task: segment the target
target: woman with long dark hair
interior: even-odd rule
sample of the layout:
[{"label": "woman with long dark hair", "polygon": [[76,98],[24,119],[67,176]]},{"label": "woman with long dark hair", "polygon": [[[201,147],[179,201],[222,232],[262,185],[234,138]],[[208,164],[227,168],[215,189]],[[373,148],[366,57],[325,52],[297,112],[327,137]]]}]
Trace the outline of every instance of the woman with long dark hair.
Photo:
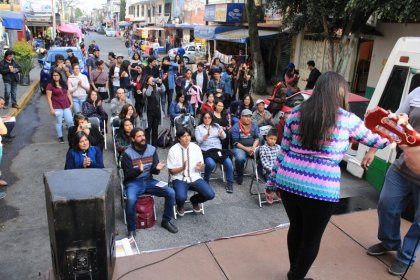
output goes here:
[{"label": "woman with long dark hair", "polygon": [[140,118],[135,109],[133,105],[129,104],[127,104],[123,106],[121,111],[119,115],[120,122],[121,122],[126,119],[130,120],[132,124],[136,127],[144,129],[142,126]]},{"label": "woman with long dark hair", "polygon": [[101,149],[95,146],[91,146],[87,135],[82,131],[77,131],[75,137],[75,141],[72,148],[67,152],[65,165],[64,169],[70,169],[93,168],[104,168],[103,157]]},{"label": "woman with long dark hair", "polygon": [[130,134],[134,127],[132,122],[129,119],[125,119],[121,121],[118,132],[115,137],[115,141],[116,149],[120,156],[123,153],[125,149],[131,145],[131,139]]},{"label": "woman with long dark hair", "polygon": [[169,112],[170,112],[171,123],[172,122],[174,118],[181,114],[190,113],[191,115],[194,111],[192,106],[188,101],[186,95],[184,92],[180,92],[176,95],[176,99],[172,101]]},{"label": "woman with long dark hair", "polygon": [[86,101],[82,104],[82,114],[87,117],[96,117],[100,119],[100,125],[102,129],[104,125],[103,121],[104,122],[105,120],[105,129],[108,120],[108,116],[102,106],[102,101],[100,97],[97,92],[92,90],[88,93]]},{"label": "woman with long dark hair", "polygon": [[226,138],[222,140],[222,145],[223,149],[228,149],[229,147],[230,132],[231,126],[231,121],[230,114],[228,114],[224,108],[224,104],[222,100],[218,100],[215,104],[215,108],[213,114],[213,122],[219,124],[223,129],[227,135],[227,137]]},{"label": "woman with long dark hair", "polygon": [[222,140],[226,139],[227,135],[223,129],[223,128],[213,121],[213,115],[208,112],[202,113],[201,124],[195,128],[195,138],[203,153],[204,163],[205,163],[204,180],[209,183],[210,176],[216,166],[216,163],[222,163],[225,169],[227,185],[226,186],[226,190],[229,194],[233,192],[233,165],[228,150],[222,150]]},{"label": "woman with long dark hair", "polygon": [[347,111],[348,107],[347,99],[348,85],[345,79],[337,73],[327,72],[318,79],[312,96],[306,101],[293,109],[285,125],[281,147],[267,184],[279,190],[290,224],[287,240],[289,254],[290,268],[287,275],[288,280],[303,279],[310,279],[305,277],[318,253],[322,236],[330,218],[340,197],[340,163],[347,150],[351,138],[371,147],[384,148],[389,142],[370,132],[356,115]]},{"label": "woman with long dark hair", "polygon": [[60,72],[56,70],[53,70],[51,76],[51,83],[48,84],[46,88],[46,96],[51,116],[55,117],[56,122],[55,124],[59,143],[64,143],[62,128],[62,122],[63,117],[68,127],[73,126],[73,122],[71,109],[73,105],[72,97],[67,88],[67,84],[62,80]]},{"label": "woman with long dark hair", "polygon": [[130,100],[131,96],[131,80],[129,68],[130,66],[130,61],[126,60],[124,60],[121,65],[120,68],[119,76],[120,78],[120,88],[122,88],[125,90],[126,94],[126,95]]},{"label": "woman with long dark hair", "polygon": [[254,107],[253,109],[254,104],[253,99],[251,95],[246,95],[240,100],[238,100],[231,103],[230,110],[231,120],[232,126],[238,122],[240,118],[241,114],[241,113],[244,109],[248,109],[252,111],[253,111]]}]

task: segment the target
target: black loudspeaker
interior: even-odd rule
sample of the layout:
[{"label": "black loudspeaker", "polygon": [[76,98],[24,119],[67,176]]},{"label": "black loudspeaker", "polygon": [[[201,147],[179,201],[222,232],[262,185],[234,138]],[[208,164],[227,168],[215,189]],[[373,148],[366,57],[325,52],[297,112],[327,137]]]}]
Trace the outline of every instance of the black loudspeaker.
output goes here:
[{"label": "black loudspeaker", "polygon": [[49,231],[54,275],[56,280],[79,279],[93,279],[104,280],[112,278],[115,262],[115,223],[114,200],[114,176],[111,169],[76,169],[44,173],[44,180]]}]

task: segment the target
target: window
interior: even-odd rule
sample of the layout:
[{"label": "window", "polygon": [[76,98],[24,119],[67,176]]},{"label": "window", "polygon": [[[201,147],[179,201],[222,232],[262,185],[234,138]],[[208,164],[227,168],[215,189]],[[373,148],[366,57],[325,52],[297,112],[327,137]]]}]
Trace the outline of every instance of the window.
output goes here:
[{"label": "window", "polygon": [[137,17],[139,17],[139,13],[140,7],[141,6],[137,5]]},{"label": "window", "polygon": [[162,13],[162,5],[159,5],[159,9],[158,10],[160,16]]},{"label": "window", "polygon": [[144,5],[142,5],[141,16],[144,17]]},{"label": "window", "polygon": [[194,46],[190,46],[188,50],[189,51],[195,51],[195,47]]},{"label": "window", "polygon": [[381,97],[378,105],[386,110],[390,110],[394,112],[399,108],[405,84],[408,74],[409,68],[400,66],[394,66]]},{"label": "window", "polygon": [[410,86],[409,92],[413,91],[415,88],[420,87],[420,74],[415,74],[412,78]]}]

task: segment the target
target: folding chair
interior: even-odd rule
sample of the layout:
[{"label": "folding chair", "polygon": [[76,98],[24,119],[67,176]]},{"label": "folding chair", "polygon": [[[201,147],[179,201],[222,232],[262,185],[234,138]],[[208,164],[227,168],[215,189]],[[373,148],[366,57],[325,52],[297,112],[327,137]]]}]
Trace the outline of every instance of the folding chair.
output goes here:
[{"label": "folding chair", "polygon": [[112,117],[110,121],[111,125],[112,137],[113,141],[114,155],[115,162],[117,166],[117,168],[120,168],[119,156],[119,152],[117,150],[116,145],[116,141],[115,141],[117,133],[118,133],[119,129],[119,117]]},{"label": "folding chair", "polygon": [[[260,162],[260,147],[259,145],[254,152],[253,161],[254,175],[252,178],[250,186],[249,191],[251,195],[257,195],[258,197],[258,201],[260,209],[263,206],[261,205],[268,202],[265,198],[265,190],[264,185],[265,187],[266,182],[262,176],[260,174],[258,166],[258,162]],[[253,186],[254,180],[256,184],[257,192],[253,192]],[[280,202],[279,198],[272,200],[275,202]],[[261,197],[264,196],[264,199]]]},{"label": "folding chair", "polygon": [[103,127],[101,127],[100,123],[100,119],[97,117],[89,117],[88,119],[89,121],[92,125],[93,126],[97,127],[98,129],[104,137],[104,145],[105,151],[107,148],[106,131],[106,123],[104,119],[103,123]]},{"label": "folding chair", "polygon": [[[226,183],[226,179],[225,175],[224,168],[223,164],[217,163],[214,169],[211,174],[215,176],[210,176],[209,180],[212,181],[212,180],[216,180],[221,178],[222,180],[223,183]],[[217,171],[220,166],[221,177],[219,175],[218,177]],[[205,171],[201,172],[202,176],[204,176],[204,172]]]},{"label": "folding chair", "polygon": [[[177,205],[175,204],[173,207],[173,211],[174,219],[177,219],[178,214],[176,210],[177,209]],[[199,203],[200,211],[203,215],[205,214],[204,209],[204,203]],[[173,185],[171,180],[171,176],[172,175],[168,174],[168,186],[172,187],[173,189]],[[195,212],[191,209],[189,210],[184,210],[184,214],[194,213]],[[187,200],[184,202],[191,204],[191,202],[187,197]],[[192,192],[197,193],[193,191],[188,191],[188,192]]]}]

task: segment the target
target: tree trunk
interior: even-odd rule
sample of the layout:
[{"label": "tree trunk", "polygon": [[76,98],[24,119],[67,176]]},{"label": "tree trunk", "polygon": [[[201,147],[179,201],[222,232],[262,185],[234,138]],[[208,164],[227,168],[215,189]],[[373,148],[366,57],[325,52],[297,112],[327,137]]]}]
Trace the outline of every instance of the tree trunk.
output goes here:
[{"label": "tree trunk", "polygon": [[254,0],[248,0],[246,4],[247,15],[248,21],[249,34],[251,54],[253,59],[253,85],[254,93],[258,95],[266,95],[266,84],[264,66],[260,47],[260,43],[258,34],[257,17],[257,8],[255,4]]},{"label": "tree trunk", "polygon": [[328,54],[330,63],[329,64],[327,68],[327,70],[332,71],[334,66],[335,57],[334,56],[334,44],[332,39],[330,35],[330,27],[328,23],[328,19],[327,16],[323,16],[322,18],[323,32],[324,38],[327,42],[329,47],[328,50]]},{"label": "tree trunk", "polygon": [[352,52],[357,45],[359,37],[359,34],[344,35],[343,33],[343,36],[340,42],[339,48],[339,52],[336,59],[334,67],[334,71],[335,71],[344,77],[346,72]]}]

